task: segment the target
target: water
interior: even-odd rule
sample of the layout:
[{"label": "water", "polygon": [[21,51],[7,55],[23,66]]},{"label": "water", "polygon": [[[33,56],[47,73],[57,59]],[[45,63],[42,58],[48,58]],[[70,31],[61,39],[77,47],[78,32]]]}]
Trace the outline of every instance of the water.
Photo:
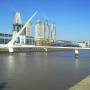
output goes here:
[{"label": "water", "polygon": [[1,84],[2,82],[6,83],[5,88],[4,90],[66,90],[87,76],[90,75],[90,51],[80,51],[80,55],[79,58],[75,58],[74,55],[74,51],[65,51],[63,52],[55,52],[45,53],[41,52],[33,53],[15,53],[14,55],[6,54],[0,54],[0,80]]}]

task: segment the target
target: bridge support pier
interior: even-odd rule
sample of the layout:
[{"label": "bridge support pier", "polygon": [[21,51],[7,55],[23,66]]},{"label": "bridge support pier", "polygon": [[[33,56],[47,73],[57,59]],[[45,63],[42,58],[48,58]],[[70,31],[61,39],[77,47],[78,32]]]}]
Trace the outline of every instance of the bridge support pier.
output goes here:
[{"label": "bridge support pier", "polygon": [[14,51],[13,47],[9,47],[8,50],[9,48],[9,53],[13,53]]}]

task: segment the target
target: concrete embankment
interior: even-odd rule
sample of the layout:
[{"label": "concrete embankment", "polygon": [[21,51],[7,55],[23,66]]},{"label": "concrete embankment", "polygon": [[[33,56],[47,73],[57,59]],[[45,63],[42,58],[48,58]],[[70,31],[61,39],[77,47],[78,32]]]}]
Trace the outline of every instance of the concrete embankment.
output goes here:
[{"label": "concrete embankment", "polygon": [[[69,48],[64,49],[66,48],[58,48],[44,47],[13,47],[13,51],[16,52],[51,52],[60,51],[64,51],[73,50]],[[0,48],[0,53],[5,52],[9,52],[9,48],[5,47],[4,48]]]},{"label": "concrete embankment", "polygon": [[8,48],[0,48],[0,53],[7,52],[9,52]]},{"label": "concrete embankment", "polygon": [[75,85],[70,88],[69,90],[90,90],[90,75],[88,76],[84,79]]}]

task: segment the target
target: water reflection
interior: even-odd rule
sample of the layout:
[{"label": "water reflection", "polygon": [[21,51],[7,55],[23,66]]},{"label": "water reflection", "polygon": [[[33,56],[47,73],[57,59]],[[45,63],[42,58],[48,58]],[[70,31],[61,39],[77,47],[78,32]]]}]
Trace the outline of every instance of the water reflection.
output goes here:
[{"label": "water reflection", "polygon": [[6,72],[5,72],[8,78],[9,77],[10,79],[10,76],[11,78],[15,69],[15,59],[13,55],[11,55],[7,57],[6,70]]},{"label": "water reflection", "polygon": [[14,60],[15,62],[14,57],[15,56],[11,55],[9,56],[8,56],[7,60],[8,58],[7,62],[8,60],[8,67],[10,70],[13,69],[13,68],[15,64]]},{"label": "water reflection", "polygon": [[45,52],[44,53],[47,57],[47,52]]},{"label": "water reflection", "polygon": [[75,63],[74,72],[74,76],[77,81],[78,78],[79,68],[79,64],[80,60],[79,57],[75,57]]},{"label": "water reflection", "polygon": [[79,57],[75,57],[75,67],[78,68],[79,64],[79,60],[80,62]]}]

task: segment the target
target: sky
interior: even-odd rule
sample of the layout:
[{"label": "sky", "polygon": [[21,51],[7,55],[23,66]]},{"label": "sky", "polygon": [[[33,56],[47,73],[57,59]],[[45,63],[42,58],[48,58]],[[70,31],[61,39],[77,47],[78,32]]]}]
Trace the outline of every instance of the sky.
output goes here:
[{"label": "sky", "polygon": [[5,33],[11,33],[13,28],[12,25],[13,25],[14,17],[14,16],[17,11],[20,12],[22,18],[22,22],[25,23],[33,13],[37,10],[38,12],[38,14],[34,17],[32,21],[33,23],[33,32],[34,30],[34,25],[37,19],[41,19],[43,22],[46,19],[48,19],[50,25],[53,22],[55,22],[57,27],[57,40],[69,40],[73,41],[82,40],[90,40],[90,0],[0,0],[0,32]]}]

